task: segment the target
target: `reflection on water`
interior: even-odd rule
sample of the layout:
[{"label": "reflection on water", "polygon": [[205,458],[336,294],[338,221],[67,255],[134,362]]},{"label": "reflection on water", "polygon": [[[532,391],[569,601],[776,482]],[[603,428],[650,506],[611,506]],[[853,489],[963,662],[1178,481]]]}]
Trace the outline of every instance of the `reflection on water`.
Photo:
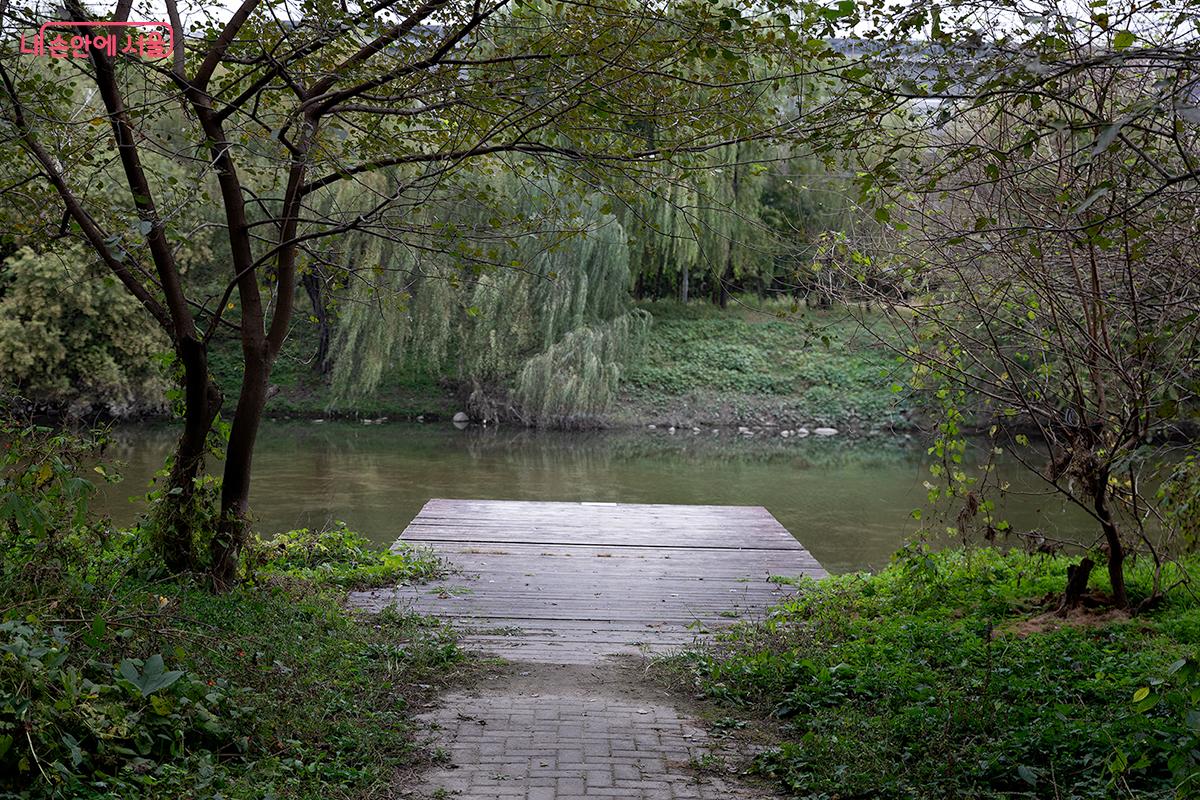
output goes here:
[{"label": "reflection on water", "polygon": [[[255,458],[252,506],[260,531],[268,533],[341,519],[379,544],[390,544],[431,497],[764,505],[828,570],[839,572],[882,565],[915,527],[909,512],[925,503],[925,449],[894,439],[854,443],[842,439],[765,440],[725,435],[653,432],[548,433],[521,429],[457,430],[448,425],[322,423],[306,422],[264,422]],[[124,462],[125,482],[106,489],[99,508],[120,523],[132,520],[140,506],[125,499],[141,492],[172,446],[176,432],[170,426],[128,426],[118,429],[110,456]],[[1010,498],[1007,515],[1017,529],[1038,527],[1048,532],[1067,533],[1087,524],[1086,517],[1042,493]],[[1019,488],[1037,489],[1036,484],[1014,466],[1001,464],[1001,475]]]}]

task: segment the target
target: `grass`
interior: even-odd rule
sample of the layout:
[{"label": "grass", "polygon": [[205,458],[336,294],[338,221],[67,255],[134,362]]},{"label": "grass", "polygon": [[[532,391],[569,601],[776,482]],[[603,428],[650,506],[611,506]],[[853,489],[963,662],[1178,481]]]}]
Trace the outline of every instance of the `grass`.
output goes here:
[{"label": "grass", "polygon": [[[1176,589],[1158,609],[1135,618],[1088,617],[1060,626],[1056,617],[1039,617],[1045,597],[1062,589],[1067,560],[990,550],[930,552],[912,548],[877,575],[845,575],[798,585],[796,598],[774,609],[764,622],[736,626],[710,648],[688,652],[665,665],[729,713],[773,723],[775,744],[754,761],[754,771],[773,779],[792,796],[806,798],[1179,798],[1200,796],[1200,602],[1184,588]],[[1133,572],[1134,593],[1147,592],[1148,572],[1144,565]]]},{"label": "grass", "polygon": [[662,413],[677,412],[683,400],[700,406],[712,421],[759,423],[790,425],[809,424],[861,428],[903,425],[904,410],[890,391],[896,359],[844,311],[806,311],[799,315],[778,304],[752,306],[735,303],[725,310],[701,303],[656,302],[643,305],[655,318],[643,355],[628,369],[624,380],[631,400]]},{"label": "grass", "polygon": [[[416,704],[464,668],[452,634],[433,620],[390,612],[370,616],[345,610],[341,593],[298,579],[268,578],[219,596],[190,581],[144,582],[129,578],[113,586],[109,599],[93,608],[74,609],[65,618],[52,601],[6,612],[0,643],[0,730],[29,730],[29,739],[14,737],[0,757],[0,797],[98,797],[353,798],[384,793],[398,774],[422,760],[410,719]],[[137,688],[155,660],[173,682],[147,695]]]},{"label": "grass", "polygon": [[[628,402],[613,410],[609,421],[615,424],[673,423],[676,416],[680,424],[740,424],[827,425],[855,429],[905,427],[905,410],[889,389],[896,364],[892,356],[842,311],[792,313],[789,306],[744,297],[723,310],[708,303],[663,301],[641,304],[655,318],[643,352],[626,370],[622,388]],[[413,368],[394,368],[376,393],[351,407],[330,411],[331,396],[329,388],[308,364],[316,347],[314,328],[301,324],[287,344],[273,372],[272,383],[280,389],[267,404],[267,414],[277,417],[367,417],[447,419],[462,408],[452,382]],[[229,398],[234,398],[240,378],[240,344],[230,340],[215,342],[211,358],[212,371]]]}]

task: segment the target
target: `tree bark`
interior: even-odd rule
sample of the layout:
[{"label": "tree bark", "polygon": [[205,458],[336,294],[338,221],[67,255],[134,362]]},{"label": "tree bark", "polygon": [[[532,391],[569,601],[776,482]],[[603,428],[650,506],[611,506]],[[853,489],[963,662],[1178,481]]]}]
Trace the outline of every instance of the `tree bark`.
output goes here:
[{"label": "tree bark", "polygon": [[688,266],[685,265],[682,270],[680,292],[680,302],[684,304],[688,303],[689,291],[689,284],[690,272]]},{"label": "tree bark", "polygon": [[157,544],[167,569],[172,572],[181,572],[195,568],[195,555],[193,548],[195,521],[191,515],[197,479],[203,471],[207,438],[222,403],[221,390],[210,380],[206,345],[194,337],[179,341],[176,349],[184,369],[184,427],[177,445],[167,483],[168,493],[157,519]]},{"label": "tree bark", "polygon": [[1058,614],[1063,614],[1067,611],[1078,607],[1087,588],[1090,575],[1095,565],[1092,559],[1085,557],[1076,565],[1068,565],[1067,570],[1068,579],[1067,585],[1058,609]]},{"label": "tree bark", "polygon": [[306,272],[301,278],[301,282],[310,300],[318,326],[318,345],[314,360],[315,367],[320,375],[324,376],[329,374],[331,367],[329,356],[331,335],[331,327],[320,280],[317,275],[311,272]]},{"label": "tree bark", "polygon": [[732,253],[727,261],[722,275],[718,275],[715,286],[716,299],[718,304],[721,309],[725,309],[730,298],[729,283],[733,278],[733,274]]},{"label": "tree bark", "polygon": [[254,447],[266,399],[271,362],[265,340],[259,339],[257,343],[244,345],[245,367],[241,389],[228,443],[223,476],[219,523],[210,544],[210,574],[215,591],[226,591],[237,581],[239,556],[247,538],[249,527],[248,517],[250,482]]},{"label": "tree bark", "polygon": [[1103,482],[1097,481],[1093,504],[1105,537],[1105,547],[1107,562],[1107,570],[1110,581],[1114,606],[1125,610],[1129,605],[1123,568],[1125,554],[1118,527],[1111,514],[1107,501],[1107,473]]}]

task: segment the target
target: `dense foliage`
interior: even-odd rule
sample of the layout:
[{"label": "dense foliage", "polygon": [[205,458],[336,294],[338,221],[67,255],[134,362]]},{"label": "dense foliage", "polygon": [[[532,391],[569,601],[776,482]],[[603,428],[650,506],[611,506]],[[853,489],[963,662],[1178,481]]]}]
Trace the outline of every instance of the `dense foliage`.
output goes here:
[{"label": "dense foliage", "polygon": [[110,278],[101,273],[82,248],[70,245],[40,252],[24,247],[0,265],[0,375],[13,387],[47,407],[79,416],[92,409],[117,417],[163,408],[166,382],[159,355],[167,349],[166,339],[139,313],[138,303]]},{"label": "dense foliage", "polygon": [[[735,627],[712,648],[685,654],[679,661],[707,696],[741,714],[763,714],[778,723],[778,743],[756,759],[755,770],[776,779],[797,798],[833,798],[1194,797],[1200,776],[1200,604],[1186,589],[1173,592],[1155,612],[1134,619],[1110,614],[1037,615],[1062,585],[1067,559],[992,550],[931,552],[915,547],[901,553],[890,567],[875,575],[854,574],[797,584],[795,597],[775,608],[763,622]],[[1131,574],[1130,591],[1144,597],[1152,588],[1145,562]]]},{"label": "dense foliage", "polygon": [[[1079,604],[1092,567],[1104,565],[1113,605],[1131,604],[1122,579],[1125,559],[1137,552],[1161,564],[1188,548],[1177,517],[1163,512],[1158,494],[1165,464],[1195,456],[1200,404],[1200,320],[1199,127],[1194,27],[1198,6],[1189,0],[1168,7],[1117,0],[1096,3],[1087,16],[1056,0],[942,6],[921,1],[897,8],[869,1],[854,16],[874,28],[844,100],[847,113],[864,105],[889,112],[891,123],[838,145],[883,149],[865,160],[858,182],[881,227],[878,237],[835,237],[823,260],[813,265],[846,300],[878,303],[895,332],[891,339],[908,368],[898,384],[937,418],[933,496],[949,497],[958,508],[952,535],[1012,533],[1008,522],[992,513],[1004,485],[975,477],[963,456],[967,433],[984,431],[1043,480],[1046,486],[1095,519],[1094,534],[1063,542],[1089,552],[1063,602]],[[930,24],[930,44],[917,44],[913,27]],[[1027,539],[1044,536],[1042,531],[1016,531]]]},{"label": "dense foliage", "polygon": [[[486,235],[495,239],[485,250],[488,260],[508,265],[508,269],[484,270],[475,262],[477,247],[467,244],[414,256],[413,249],[362,235],[346,236],[346,259],[378,266],[374,275],[336,293],[338,316],[331,352],[333,408],[343,408],[375,392],[397,368],[451,379],[462,387],[471,416],[480,421],[517,417],[529,424],[576,425],[594,421],[615,394],[622,368],[636,351],[647,326],[647,316],[630,307],[628,251],[624,229],[594,196],[571,195],[553,179],[518,179],[511,177],[485,181],[480,190],[488,199],[443,212],[436,224],[462,231],[468,243]],[[503,205],[520,220],[524,233],[501,228],[495,205]],[[371,198],[344,189],[338,205],[346,209]]]},{"label": "dense foliage", "polygon": [[136,533],[118,531],[88,515],[86,506],[92,470],[99,440],[8,424],[0,434],[5,444],[0,492],[0,795],[16,797],[215,796],[251,798],[352,796],[390,783],[394,769],[416,758],[407,720],[412,701],[428,686],[452,673],[459,656],[452,635],[431,621],[386,612],[365,623],[343,608],[341,593],[325,585],[374,585],[431,576],[438,565],[419,553],[383,555],[367,551],[360,537],[342,528],[317,534],[301,531],[285,534],[256,555],[256,581],[220,597],[191,577],[162,579]]}]

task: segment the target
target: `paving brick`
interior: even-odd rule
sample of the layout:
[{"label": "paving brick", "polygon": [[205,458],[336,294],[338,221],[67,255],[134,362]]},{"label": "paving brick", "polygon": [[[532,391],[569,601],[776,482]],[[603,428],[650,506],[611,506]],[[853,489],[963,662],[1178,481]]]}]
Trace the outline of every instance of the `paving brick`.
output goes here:
[{"label": "paving brick", "polygon": [[742,800],[767,797],[762,793],[731,785],[718,777],[695,773],[689,768],[693,754],[714,746],[701,728],[661,698],[629,701],[630,687],[617,680],[594,680],[595,685],[585,685],[592,671],[574,672],[531,675],[524,686],[504,680],[475,691],[447,694],[440,708],[422,717],[435,745],[446,750],[453,766],[429,772],[421,790],[427,798],[440,789],[461,800],[499,800],[507,797],[528,800]]}]

